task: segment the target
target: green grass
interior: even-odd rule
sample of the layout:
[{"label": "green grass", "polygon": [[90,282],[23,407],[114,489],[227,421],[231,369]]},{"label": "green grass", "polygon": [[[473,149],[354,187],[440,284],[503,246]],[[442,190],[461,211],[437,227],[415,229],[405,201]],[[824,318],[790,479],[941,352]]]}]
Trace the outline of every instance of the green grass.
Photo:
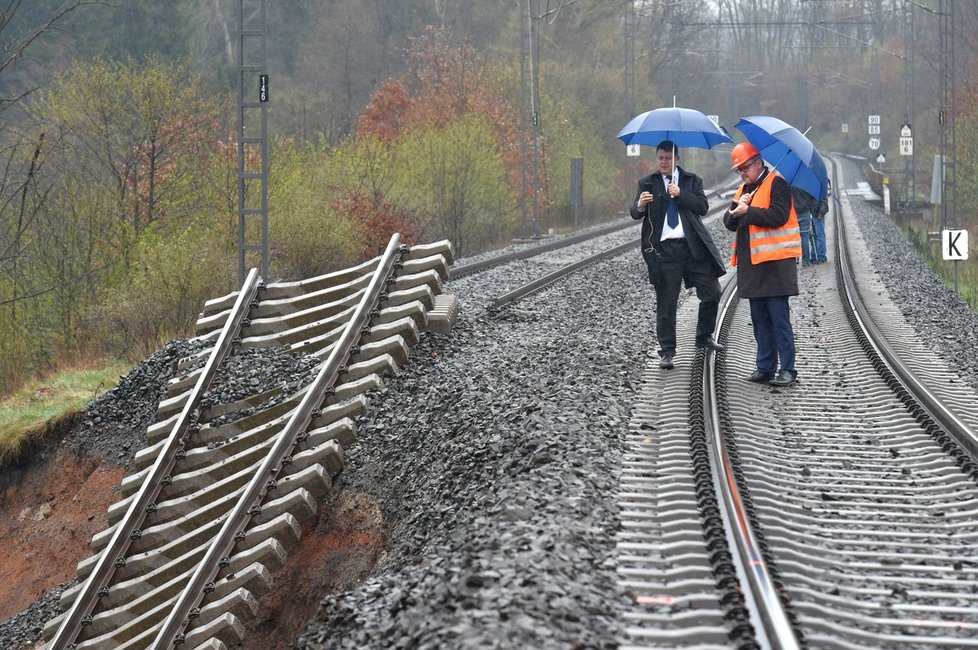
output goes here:
[{"label": "green grass", "polygon": [[16,463],[31,442],[38,442],[48,434],[70,423],[74,415],[90,401],[114,387],[120,377],[131,369],[131,365],[121,362],[113,362],[103,367],[70,369],[59,372],[43,380],[33,380],[10,395],[0,400],[0,467]]}]

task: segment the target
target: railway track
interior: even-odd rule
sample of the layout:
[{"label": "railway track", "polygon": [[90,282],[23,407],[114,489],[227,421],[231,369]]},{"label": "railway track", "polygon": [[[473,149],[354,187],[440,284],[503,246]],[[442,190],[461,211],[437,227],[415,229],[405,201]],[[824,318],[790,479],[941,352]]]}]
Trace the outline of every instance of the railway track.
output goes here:
[{"label": "railway track", "polygon": [[[753,365],[750,326],[732,301],[725,308],[721,337],[728,351],[710,356],[681,339],[676,371],[646,370],[647,389],[634,407],[621,483],[622,528],[618,536],[620,583],[631,595],[621,647],[971,647],[978,626],[974,513],[978,498],[974,460],[975,397],[916,340],[886,299],[850,219],[843,219],[835,253],[852,259],[834,272],[828,264],[807,270],[795,313],[801,383],[781,391],[741,381]],[[110,510],[110,527],[92,541],[98,552],[79,566],[79,586],[63,595],[67,613],[47,626],[48,647],[224,647],[240,642],[246,622],[332,475],[342,467],[342,449],[356,439],[351,416],[367,406],[362,394],[406,359],[406,349],[423,326],[448,329],[457,306],[438,292],[449,272],[450,247],[442,244],[399,251],[404,259],[396,273],[378,272],[379,260],[340,274],[289,285],[271,285],[209,302],[197,323],[200,339],[215,344],[186,363],[187,375],[175,382],[148,437],[150,445],[137,455],[138,471],[123,482],[124,499]],[[334,371],[342,383],[323,382],[264,409],[268,394],[201,409],[192,387],[208,384],[210,360],[228,339],[246,347],[278,347],[331,359],[344,331],[361,331],[356,362],[341,363]],[[366,334],[350,315],[376,280],[389,289]],[[192,500],[219,493],[217,484],[247,496],[231,505]],[[180,431],[173,455],[177,469],[157,468],[173,432]],[[271,443],[294,417],[303,423],[292,443]],[[246,304],[247,317],[234,326],[237,303]],[[248,455],[261,446],[277,448],[271,456]],[[146,521],[124,524],[130,511],[144,514]],[[158,493],[146,479],[162,472]],[[691,316],[696,303],[687,301],[680,316]],[[263,479],[244,485],[257,466]],[[851,299],[841,291],[846,282],[856,290]],[[837,196],[834,216],[847,209]],[[555,281],[554,276],[515,298]],[[248,414],[226,423],[228,413]],[[308,401],[320,403],[304,417]]]},{"label": "railway track", "polygon": [[[600,249],[595,252],[586,252],[571,255],[570,261],[562,257],[552,270],[540,273],[528,281],[492,299],[487,306],[490,311],[498,310],[584,269],[637,248],[640,242],[636,232],[624,238],[616,235],[630,226],[636,230],[641,221],[629,220],[629,223],[619,223],[581,235],[505,254],[506,261],[526,260],[541,254],[571,247],[577,244],[586,244],[596,248],[597,242],[602,242]],[[708,223],[716,219],[726,208],[729,202],[719,197],[724,187],[712,189],[707,195],[712,198],[710,209],[702,221]],[[459,276],[463,277],[495,266],[491,258],[462,266],[459,270]],[[602,243],[606,240],[616,240],[611,243]],[[453,277],[457,276],[454,268]]]},{"label": "railway track", "polygon": [[721,337],[728,349],[716,356],[699,351],[677,355],[677,372],[648,368],[647,386],[633,415],[620,497],[623,525],[619,538],[619,576],[634,603],[624,614],[628,627],[622,647],[735,647],[740,648],[973,647],[978,644],[978,599],[975,595],[978,486],[973,455],[977,399],[913,334],[890,305],[852,220],[844,217],[848,202],[837,199],[834,206],[837,266],[822,265],[801,272],[802,293],[794,309],[800,382],[789,389],[773,389],[743,381],[754,367],[752,337],[747,315],[733,301],[734,287],[727,283]]},{"label": "railway track", "polygon": [[[440,294],[453,257],[448,242],[406,248],[393,241],[384,255],[352,269],[298,282],[263,285],[253,270],[240,291],[206,303],[197,321],[197,339],[207,347],[180,363],[185,374],[172,382],[158,410],[158,421],[147,429],[147,446],[135,455],[136,471],[121,482],[122,499],[108,509],[110,527],[92,538],[93,555],[78,565],[76,586],[65,591],[61,599],[65,612],[45,625],[46,648],[226,647],[242,642],[247,622],[257,612],[257,599],[270,588],[273,575],[300,537],[303,522],[316,512],[317,501],[343,466],[343,449],[356,439],[352,417],[366,408],[365,392],[380,385],[380,376],[402,365],[422,329],[447,332],[459,308],[455,298]],[[238,348],[277,348],[323,360],[313,383],[285,397],[279,388],[226,403],[203,403],[223,364]],[[628,221],[523,251],[512,257],[523,259],[620,231],[637,222]],[[500,260],[450,270],[464,276],[500,264]]]},{"label": "railway track", "polygon": [[[45,626],[46,648],[221,648],[241,642],[246,624],[257,610],[257,598],[270,588],[273,575],[298,541],[304,521],[316,512],[317,502],[343,464],[343,449],[356,438],[353,416],[367,407],[365,392],[380,385],[382,374],[396,371],[424,329],[448,331],[458,309],[457,300],[441,291],[453,253],[447,242],[411,247],[401,246],[395,234],[383,255],[352,269],[296,283],[261,284],[253,270],[240,291],[207,303],[197,325],[199,338],[210,345],[196,358],[185,359],[186,374],[171,384],[168,397],[160,405],[158,422],[147,430],[148,446],[136,454],[137,471],[122,481],[123,499],[109,509],[110,527],[92,539],[93,555],[78,566],[76,587],[63,592],[64,613]],[[281,389],[202,409],[205,395],[235,348],[277,347],[319,359],[315,380],[291,395],[276,395]]]}]

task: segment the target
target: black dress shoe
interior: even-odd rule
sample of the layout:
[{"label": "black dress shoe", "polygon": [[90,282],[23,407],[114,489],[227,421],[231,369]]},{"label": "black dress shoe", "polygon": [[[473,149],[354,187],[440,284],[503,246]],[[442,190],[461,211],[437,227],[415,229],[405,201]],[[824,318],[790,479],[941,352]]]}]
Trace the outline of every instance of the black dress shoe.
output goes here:
[{"label": "black dress shoe", "polygon": [[711,337],[705,341],[696,343],[696,347],[701,348],[709,349],[718,352],[724,351],[725,347],[717,342]]},{"label": "black dress shoe", "polygon": [[776,377],[768,382],[769,385],[777,387],[784,387],[789,386],[795,383],[797,377],[797,373],[787,370],[782,370]]},{"label": "black dress shoe", "polygon": [[673,355],[669,354],[665,354],[660,358],[659,367],[663,369],[670,369],[674,368]]},{"label": "black dress shoe", "polygon": [[759,370],[755,370],[747,379],[747,381],[757,383],[768,383],[775,378],[775,374]]}]

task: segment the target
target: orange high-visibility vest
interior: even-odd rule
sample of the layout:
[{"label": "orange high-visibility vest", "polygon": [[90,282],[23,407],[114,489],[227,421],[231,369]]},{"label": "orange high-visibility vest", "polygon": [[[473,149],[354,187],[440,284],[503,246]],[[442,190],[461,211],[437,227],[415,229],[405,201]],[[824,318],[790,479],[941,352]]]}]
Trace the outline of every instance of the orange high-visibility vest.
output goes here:
[{"label": "orange high-visibility vest", "polygon": [[[783,259],[801,257],[802,253],[799,223],[792,199],[788,221],[780,227],[770,228],[749,224],[750,250],[750,262],[755,265],[765,262]],[[751,207],[769,208],[771,204],[771,191],[775,176],[774,172],[770,172],[755,191],[750,203]],[[732,267],[737,265],[737,246],[735,238],[731,260]],[[741,184],[733,199],[735,203],[743,193],[745,185]]]}]

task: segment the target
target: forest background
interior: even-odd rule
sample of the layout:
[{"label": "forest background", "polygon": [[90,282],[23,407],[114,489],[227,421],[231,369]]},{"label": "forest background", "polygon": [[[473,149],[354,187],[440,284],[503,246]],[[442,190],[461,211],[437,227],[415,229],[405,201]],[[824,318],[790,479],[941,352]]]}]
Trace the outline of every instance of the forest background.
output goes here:
[{"label": "forest background", "polygon": [[[975,61],[978,44],[978,3],[924,0],[271,0],[267,4],[270,163],[269,206],[272,280],[308,277],[348,266],[378,253],[395,230],[409,243],[449,238],[460,256],[503,245],[522,233],[546,233],[618,218],[655,154],[630,159],[615,135],[634,114],[674,103],[716,115],[731,132],[739,116],[773,114],[805,131],[821,150],[888,159],[896,196],[901,196],[905,161],[898,152],[900,125],[913,122],[915,197],[927,201],[934,154],[940,153],[941,58],[954,70],[955,226],[978,231],[978,88]],[[203,301],[232,292],[237,286],[236,36],[240,0],[7,0],[0,23],[0,396],[38,375],[76,364],[142,359],[172,337],[189,336]],[[727,173],[727,154],[688,149],[682,162],[712,183]],[[903,220],[906,231],[931,258],[935,251],[921,234],[935,227],[940,211],[929,207]],[[583,204],[571,205],[571,159],[584,159]],[[880,114],[882,149],[868,150],[867,116]],[[972,260],[961,267],[964,287],[977,287]],[[954,32],[954,57],[939,36],[942,22]],[[527,184],[527,152],[534,153],[536,185]],[[258,0],[244,0],[245,12],[256,11]]]}]

